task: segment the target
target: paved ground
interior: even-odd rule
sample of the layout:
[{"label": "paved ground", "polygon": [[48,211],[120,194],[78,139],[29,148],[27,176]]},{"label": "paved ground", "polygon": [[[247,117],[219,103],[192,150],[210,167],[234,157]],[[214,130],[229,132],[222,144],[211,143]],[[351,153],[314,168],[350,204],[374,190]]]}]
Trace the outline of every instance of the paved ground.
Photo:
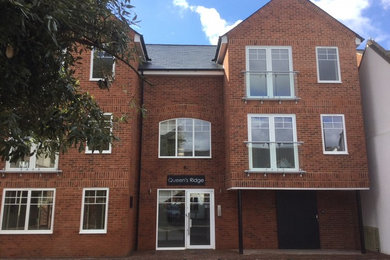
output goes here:
[{"label": "paved ground", "polygon": [[[256,260],[301,260],[299,259],[308,260],[375,260],[390,259],[390,256],[376,253],[369,252],[365,254],[362,254],[358,251],[346,251],[324,250],[248,250],[244,251],[244,255],[239,255],[237,250],[192,250],[170,251],[156,251],[142,251],[134,252],[131,256],[122,258],[82,258],[82,260],[92,260],[96,259],[100,260],[104,259],[121,260],[147,260],[151,259],[174,260],[203,260],[207,259],[216,260],[233,260],[237,259]],[[64,259],[68,260],[71,258],[52,258],[49,260],[57,260]],[[46,258],[44,259],[48,260],[50,259]],[[32,260],[32,258],[27,259]]]},{"label": "paved ground", "polygon": [[239,255],[237,250],[186,250],[184,251],[139,251],[134,253],[128,259],[134,260],[149,259],[189,260],[204,259],[227,260],[239,259],[280,260],[294,260],[303,259],[307,260],[311,259],[326,260],[335,260],[339,259],[346,260],[367,260],[386,259],[390,259],[390,256],[376,253],[372,253],[362,254],[358,251],[346,251],[324,250],[248,250],[244,251],[244,255]]}]

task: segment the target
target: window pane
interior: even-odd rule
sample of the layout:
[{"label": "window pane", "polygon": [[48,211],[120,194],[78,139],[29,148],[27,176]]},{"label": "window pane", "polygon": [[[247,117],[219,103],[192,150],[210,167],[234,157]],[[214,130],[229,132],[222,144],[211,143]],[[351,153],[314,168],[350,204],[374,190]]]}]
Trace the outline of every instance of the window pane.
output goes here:
[{"label": "window pane", "polygon": [[325,81],[339,81],[338,66],[338,58],[336,48],[318,48],[317,51],[318,64],[319,74],[319,79]]},{"label": "window pane", "polygon": [[278,96],[291,96],[291,84],[290,80],[292,76],[292,74],[280,73],[274,73],[273,76],[273,94],[275,97]]},{"label": "window pane", "polygon": [[37,204],[31,204],[30,208],[30,212],[28,228],[30,230],[50,230],[51,228],[52,212],[53,208],[52,204],[48,204],[41,203]]},{"label": "window pane", "polygon": [[103,78],[106,76],[112,76],[112,73],[114,61],[113,57],[107,54],[106,52],[102,51],[94,50],[93,53],[94,54],[93,61],[92,78]]},{"label": "window pane", "polygon": [[161,122],[160,125],[160,156],[175,156],[175,138],[176,132],[175,134],[176,128],[176,120],[168,120],[170,121]]},{"label": "window pane", "polygon": [[324,140],[325,151],[346,151],[345,144],[344,130],[343,123],[343,117],[341,116],[323,116],[322,118],[323,122]]},{"label": "window pane", "polygon": [[20,168],[27,169],[29,168],[30,160],[30,156],[26,156],[22,159],[24,160],[19,160],[15,162],[10,162],[10,168]]},{"label": "window pane", "polygon": [[210,139],[210,123],[202,120],[198,120],[194,119],[195,127],[195,156],[210,156],[210,146],[211,148]]},{"label": "window pane", "polygon": [[3,211],[2,230],[24,230],[26,214],[27,203],[28,191],[6,191],[5,196],[5,202],[3,206]]},{"label": "window pane", "polygon": [[255,141],[268,142],[270,141],[269,130],[269,118],[265,117],[252,117],[251,120],[251,130],[252,140],[250,141]]},{"label": "window pane", "polygon": [[255,168],[269,168],[271,167],[270,158],[270,144],[268,143],[264,144],[252,144],[252,167]]},{"label": "window pane", "polygon": [[158,247],[185,247],[185,191],[181,190],[173,190],[171,191],[159,191],[158,223]]},{"label": "window pane", "polygon": [[106,205],[104,204],[85,204],[84,207],[83,229],[105,229],[105,211]]},{"label": "window pane", "polygon": [[177,131],[178,136],[177,145],[177,155],[180,156],[192,156],[193,154],[193,120],[191,119],[179,119],[177,120],[178,124]]},{"label": "window pane", "polygon": [[250,73],[249,76],[249,91],[250,96],[266,96],[268,95],[267,88],[267,82],[266,73]]},{"label": "window pane", "polygon": [[36,161],[35,169],[36,168],[54,168],[55,166],[55,156],[53,156],[42,154],[43,155],[37,156]]},{"label": "window pane", "polygon": [[277,164],[277,168],[295,168],[295,156],[294,158],[295,152],[295,145],[293,144],[276,144],[276,150]]}]

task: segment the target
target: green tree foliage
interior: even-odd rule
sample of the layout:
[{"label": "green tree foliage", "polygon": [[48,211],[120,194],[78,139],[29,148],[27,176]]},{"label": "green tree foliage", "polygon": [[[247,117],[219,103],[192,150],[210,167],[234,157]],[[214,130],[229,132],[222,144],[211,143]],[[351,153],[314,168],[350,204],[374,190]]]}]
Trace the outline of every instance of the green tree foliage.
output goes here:
[{"label": "green tree foliage", "polygon": [[[104,145],[114,140],[114,136],[106,131],[103,113],[97,103],[89,94],[82,91],[73,73],[83,51],[96,47],[104,50],[131,67],[133,52],[130,35],[130,26],[137,21],[130,0],[1,0],[0,6],[0,153],[3,160],[11,159],[14,161],[30,154],[31,143],[40,144],[35,152],[39,154],[51,154],[55,151],[64,152],[71,147],[75,147],[82,151],[86,143],[97,150],[101,150]],[[96,85],[101,88],[109,88],[112,79],[107,77]]]}]

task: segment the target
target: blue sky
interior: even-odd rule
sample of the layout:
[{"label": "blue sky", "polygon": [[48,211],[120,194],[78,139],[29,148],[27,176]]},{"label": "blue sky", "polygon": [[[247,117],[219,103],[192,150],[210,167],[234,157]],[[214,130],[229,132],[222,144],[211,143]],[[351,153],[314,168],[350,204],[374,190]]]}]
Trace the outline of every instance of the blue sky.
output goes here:
[{"label": "blue sky", "polygon": [[[133,27],[143,35],[146,43],[177,44],[215,44],[219,35],[221,35],[249,16],[268,2],[268,0],[132,0],[132,3],[135,7],[135,11],[140,21],[137,27]],[[375,40],[385,48],[390,50],[390,0],[311,0],[316,4],[357,33],[366,39],[370,38]],[[363,44],[360,48],[364,48]]]}]

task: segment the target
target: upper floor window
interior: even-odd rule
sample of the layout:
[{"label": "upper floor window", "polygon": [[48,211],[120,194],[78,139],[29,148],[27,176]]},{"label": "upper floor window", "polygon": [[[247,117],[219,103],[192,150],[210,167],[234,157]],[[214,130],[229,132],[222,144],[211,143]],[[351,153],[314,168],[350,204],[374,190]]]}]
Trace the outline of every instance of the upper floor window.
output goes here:
[{"label": "upper floor window", "polygon": [[[95,154],[102,153],[107,154],[111,153],[112,147],[111,142],[106,142],[101,146],[103,147],[90,147],[87,142],[86,150],[85,152],[89,154],[91,154],[93,149],[93,153]],[[110,133],[112,132],[112,117],[113,117],[112,113],[104,113],[105,123],[105,130]]]},{"label": "upper floor window", "polygon": [[0,233],[7,234],[27,234],[31,233],[36,234],[49,233],[53,233],[54,204],[55,194],[55,189],[4,189],[3,196],[1,218],[1,229]]},{"label": "upper floor window", "polygon": [[92,49],[91,54],[91,61],[90,76],[90,80],[99,80],[103,79],[108,76],[109,77],[114,77],[115,67],[114,57],[106,52],[102,50],[94,49]]},{"label": "upper floor window", "polygon": [[173,119],[160,122],[159,127],[159,157],[165,157],[188,158],[192,157],[203,158],[211,158],[211,126],[210,122],[197,119],[187,118],[179,118],[177,119]]},{"label": "upper floor window", "polygon": [[37,155],[36,150],[38,145],[34,144],[31,147],[31,153],[34,154],[30,156],[26,156],[22,159],[20,159],[15,162],[7,161],[6,164],[6,170],[11,171],[52,171],[58,169],[58,154],[43,154]]},{"label": "upper floor window", "polygon": [[246,85],[247,97],[262,98],[290,98],[295,96],[294,89],[294,73],[292,67],[292,60],[291,47],[247,46],[246,49]]},{"label": "upper floor window", "polygon": [[340,74],[339,56],[337,47],[316,47],[317,66],[317,70],[318,82],[323,83],[341,83]]},{"label": "upper floor window", "polygon": [[82,207],[81,220],[80,233],[107,233],[107,224],[108,204],[109,188],[84,188],[83,191]]},{"label": "upper floor window", "polygon": [[299,169],[298,156],[298,152],[296,130],[295,115],[276,115],[250,114],[248,117],[248,134],[249,162],[250,170],[276,171],[280,170],[287,171],[296,171]]},{"label": "upper floor window", "polygon": [[347,147],[345,126],[344,115],[338,115],[332,114],[330,115],[321,115],[322,136],[323,140],[323,150],[324,154],[347,154]]}]

